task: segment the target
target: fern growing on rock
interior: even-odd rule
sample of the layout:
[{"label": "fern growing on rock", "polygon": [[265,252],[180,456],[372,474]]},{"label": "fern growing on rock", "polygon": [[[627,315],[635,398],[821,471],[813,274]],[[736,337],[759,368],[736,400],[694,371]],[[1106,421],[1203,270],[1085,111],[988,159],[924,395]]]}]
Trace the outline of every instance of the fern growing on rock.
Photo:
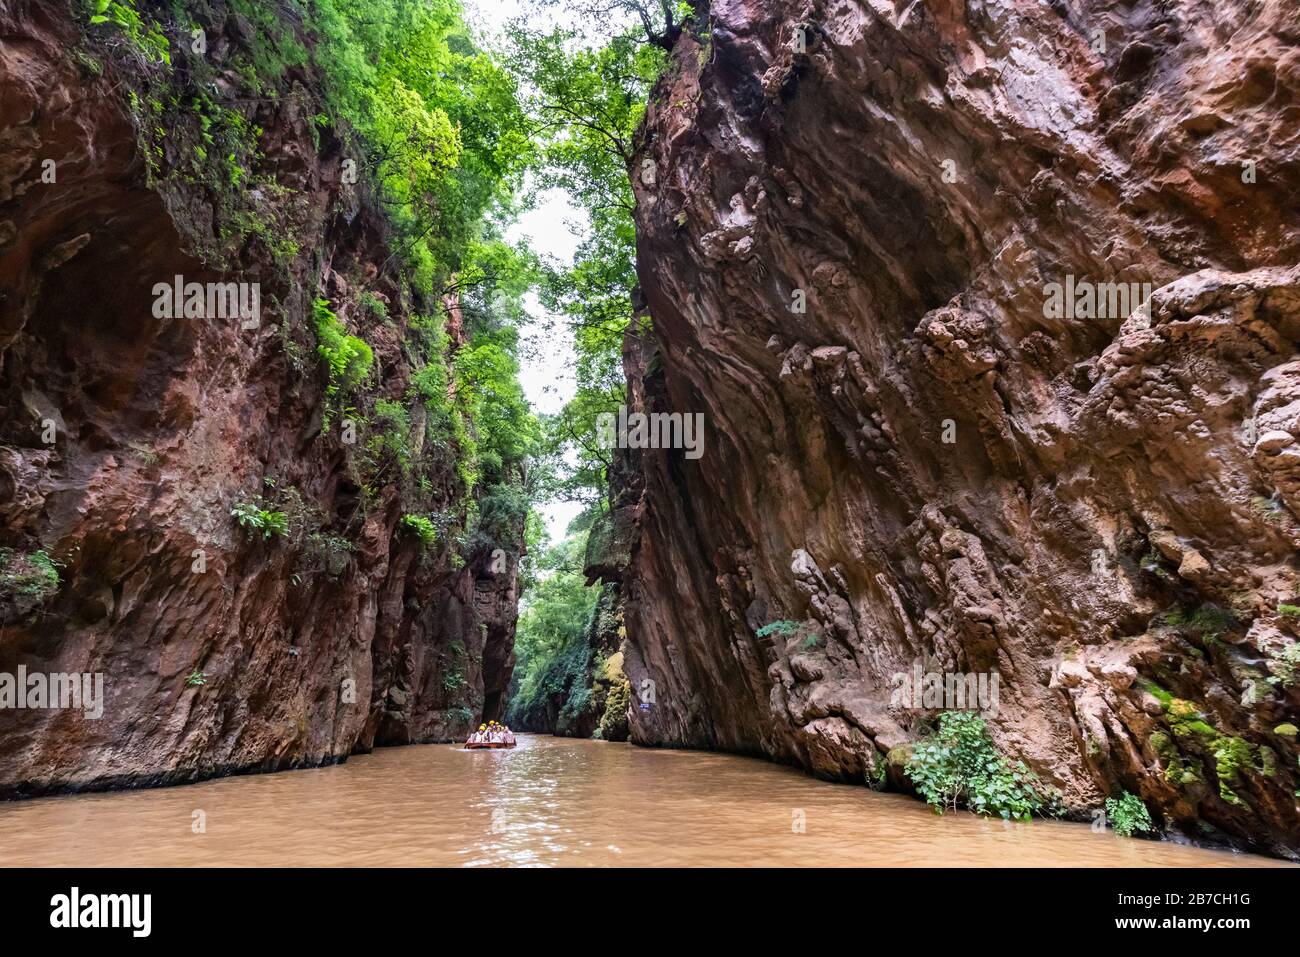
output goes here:
[{"label": "fern growing on rock", "polygon": [[1119,799],[1108,798],[1105,803],[1107,819],[1110,825],[1118,834],[1127,837],[1137,832],[1153,832],[1155,828],[1145,805],[1139,797],[1129,792],[1125,791]]}]

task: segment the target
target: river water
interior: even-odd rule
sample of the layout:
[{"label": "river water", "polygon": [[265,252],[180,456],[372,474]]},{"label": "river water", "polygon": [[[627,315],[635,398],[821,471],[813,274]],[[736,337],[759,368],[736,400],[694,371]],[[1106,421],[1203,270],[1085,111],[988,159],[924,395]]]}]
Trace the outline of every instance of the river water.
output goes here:
[{"label": "river water", "polygon": [[709,753],[644,749],[624,744],[523,735],[513,751],[467,751],[447,744],[384,749],[329,768],[229,778],[183,787],[50,798],[0,804],[0,864],[80,866],[301,865],[331,866],[554,865],[655,866],[712,865],[1155,866],[1247,866],[1280,863],[1265,858],[1123,838],[1079,824],[1042,821],[1014,825],[957,812],[937,817],[923,803],[907,797],[817,781],[801,772],[755,759]]}]

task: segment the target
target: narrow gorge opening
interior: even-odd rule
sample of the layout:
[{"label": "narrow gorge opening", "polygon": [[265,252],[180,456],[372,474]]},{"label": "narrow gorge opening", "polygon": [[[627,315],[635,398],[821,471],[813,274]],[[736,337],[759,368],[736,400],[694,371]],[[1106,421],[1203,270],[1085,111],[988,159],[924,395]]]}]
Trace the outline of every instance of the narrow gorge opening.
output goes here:
[{"label": "narrow gorge opening", "polygon": [[[466,805],[395,853],[415,863],[745,864],[889,863],[1258,864],[1300,856],[1300,501],[1293,500],[1300,384],[1300,174],[1291,154],[1300,102],[1300,24],[1278,3],[1234,0],[1235,21],[1196,4],[695,0],[11,0],[0,5],[0,789],[0,838],[48,828],[53,850],[79,837],[58,815],[81,791],[191,785],[138,800],[139,813],[105,840],[136,863],[320,863],[333,834],[422,813],[407,791]],[[158,839],[194,794],[221,795],[238,834],[179,849]],[[347,819],[293,831],[279,815],[285,794],[309,806],[344,773]],[[209,779],[290,769],[302,775],[217,792]]]}]

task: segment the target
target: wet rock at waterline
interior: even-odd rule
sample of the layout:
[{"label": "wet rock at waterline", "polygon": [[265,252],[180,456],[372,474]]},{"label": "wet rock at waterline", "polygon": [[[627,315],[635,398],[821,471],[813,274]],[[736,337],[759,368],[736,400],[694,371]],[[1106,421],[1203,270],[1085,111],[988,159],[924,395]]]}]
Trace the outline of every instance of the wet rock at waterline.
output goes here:
[{"label": "wet rock at waterline", "polygon": [[1300,330],[1299,20],[1286,4],[969,4],[716,0],[707,42],[684,32],[652,101],[635,160],[639,270],[655,343],[628,343],[634,408],[705,413],[706,447],[696,462],[671,449],[638,451],[637,532],[623,580],[627,629],[624,666],[637,701],[630,712],[633,741],[762,753],[836,779],[858,780],[927,728],[918,712],[891,703],[892,677],[929,658],[945,672],[1000,673],[1000,709],[988,725],[1003,751],[1024,758],[1080,818],[1126,789],[1140,796],[1162,825],[1190,836],[1294,856],[1300,849],[1296,737],[1300,690],[1285,666],[1297,640],[1296,411],[1300,380],[1292,367]]}]

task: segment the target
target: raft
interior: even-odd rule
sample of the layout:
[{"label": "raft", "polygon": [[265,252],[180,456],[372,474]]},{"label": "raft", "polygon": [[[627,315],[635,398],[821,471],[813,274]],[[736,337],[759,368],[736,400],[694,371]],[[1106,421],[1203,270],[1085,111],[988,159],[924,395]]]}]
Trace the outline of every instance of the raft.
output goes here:
[{"label": "raft", "polygon": [[464,749],[507,749],[517,747],[517,742],[466,742]]}]

